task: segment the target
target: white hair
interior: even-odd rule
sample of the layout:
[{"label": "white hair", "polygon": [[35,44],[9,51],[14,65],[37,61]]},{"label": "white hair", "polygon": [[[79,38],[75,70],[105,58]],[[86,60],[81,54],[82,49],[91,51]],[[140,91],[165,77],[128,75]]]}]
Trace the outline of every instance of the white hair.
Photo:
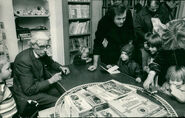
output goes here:
[{"label": "white hair", "polygon": [[35,44],[39,41],[44,41],[42,40],[49,41],[50,37],[48,33],[43,31],[37,31],[39,32],[32,33],[32,39],[30,40],[30,44],[31,46]]}]

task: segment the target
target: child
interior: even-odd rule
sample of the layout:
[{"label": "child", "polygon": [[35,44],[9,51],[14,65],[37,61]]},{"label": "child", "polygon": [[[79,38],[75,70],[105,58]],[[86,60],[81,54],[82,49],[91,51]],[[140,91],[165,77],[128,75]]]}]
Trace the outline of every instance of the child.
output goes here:
[{"label": "child", "polygon": [[161,88],[162,92],[163,92],[169,95],[173,96],[180,102],[185,103],[185,67],[171,66],[168,70],[166,76],[167,82],[165,82]]},{"label": "child", "polygon": [[7,117],[11,117],[15,114],[17,113],[16,105],[13,97],[12,96],[11,92],[7,86],[6,87],[5,80],[10,78],[11,76],[12,69],[11,71],[10,67],[10,63],[9,63],[6,58],[0,58],[1,59],[0,62],[0,117],[7,118]]},{"label": "child", "polygon": [[88,63],[92,61],[92,58],[89,57],[89,52],[90,54],[89,48],[84,46],[85,47],[80,47],[79,51],[80,49],[80,53],[75,56],[73,62],[75,65],[82,65]]},{"label": "child", "polygon": [[149,34],[149,36],[147,40],[147,44],[144,44],[148,46],[145,46],[149,52],[149,54],[146,61],[147,61],[146,64],[143,69],[145,72],[149,73],[149,64],[152,63],[156,55],[161,48],[162,46],[162,40],[159,35],[155,33],[156,34]]},{"label": "child", "polygon": [[134,48],[132,44],[128,44],[126,45],[121,49],[121,53],[120,58],[118,62],[119,69],[121,72],[131,76],[135,78],[136,78],[137,83],[138,82],[141,82],[142,73],[140,72],[142,72],[138,64],[132,59],[132,55]]},{"label": "child", "polygon": [[148,59],[150,56],[148,41],[149,39],[152,35],[152,34],[153,33],[149,32],[145,34],[145,36],[144,49],[140,51],[142,51],[142,67],[145,72],[148,68],[147,69],[148,63]]}]

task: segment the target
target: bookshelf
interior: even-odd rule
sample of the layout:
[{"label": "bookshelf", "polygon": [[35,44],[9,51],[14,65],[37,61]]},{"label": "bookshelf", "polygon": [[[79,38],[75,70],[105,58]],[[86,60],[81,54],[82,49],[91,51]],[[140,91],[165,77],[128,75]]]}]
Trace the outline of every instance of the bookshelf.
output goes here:
[{"label": "bookshelf", "polygon": [[31,34],[32,34],[36,31],[42,30],[46,32],[50,35],[50,25],[49,16],[50,18],[49,11],[49,5],[48,0],[13,0],[14,17],[15,21],[16,32],[18,41],[18,46],[19,52],[20,52],[25,49],[29,48],[28,42],[29,42],[31,38]]},{"label": "bookshelf", "polygon": [[64,30],[65,48],[65,60],[70,60],[66,63],[70,64],[74,61],[72,60],[79,50],[79,47],[85,46],[89,47],[92,52],[92,30],[91,26],[92,22],[92,1],[90,0],[63,0],[63,12]]},{"label": "bookshelf", "polygon": [[134,12],[134,6],[139,3],[140,4],[143,6],[145,6],[147,2],[147,0],[103,0],[103,7],[102,5],[103,13],[102,13],[104,16],[107,11],[109,7],[110,6],[114,3],[118,1],[122,2],[124,5],[131,9],[132,13]]}]

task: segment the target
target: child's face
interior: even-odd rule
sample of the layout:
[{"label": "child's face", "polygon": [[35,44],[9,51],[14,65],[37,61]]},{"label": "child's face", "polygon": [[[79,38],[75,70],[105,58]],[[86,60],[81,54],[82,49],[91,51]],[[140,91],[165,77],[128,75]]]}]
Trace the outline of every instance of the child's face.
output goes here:
[{"label": "child's face", "polygon": [[152,46],[151,47],[150,45],[149,50],[152,55],[156,53],[158,51],[156,47]]},{"label": "child's face", "polygon": [[126,52],[122,51],[121,56],[120,56],[122,60],[122,61],[126,61],[129,60],[129,57]]},{"label": "child's face", "polygon": [[172,85],[178,86],[183,84],[183,80],[171,80],[168,82]]},{"label": "child's face", "polygon": [[10,78],[12,71],[10,67],[10,63],[8,62],[2,67],[1,72],[1,76],[3,80]]}]

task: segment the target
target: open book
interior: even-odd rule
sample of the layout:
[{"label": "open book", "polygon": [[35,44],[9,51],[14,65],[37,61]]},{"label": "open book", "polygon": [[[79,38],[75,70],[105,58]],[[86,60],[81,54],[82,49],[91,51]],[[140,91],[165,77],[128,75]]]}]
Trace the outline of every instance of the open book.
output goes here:
[{"label": "open book", "polygon": [[111,74],[117,74],[121,72],[117,69],[119,68],[117,65],[113,66],[110,68],[108,68],[104,65],[100,65],[101,68]]}]

